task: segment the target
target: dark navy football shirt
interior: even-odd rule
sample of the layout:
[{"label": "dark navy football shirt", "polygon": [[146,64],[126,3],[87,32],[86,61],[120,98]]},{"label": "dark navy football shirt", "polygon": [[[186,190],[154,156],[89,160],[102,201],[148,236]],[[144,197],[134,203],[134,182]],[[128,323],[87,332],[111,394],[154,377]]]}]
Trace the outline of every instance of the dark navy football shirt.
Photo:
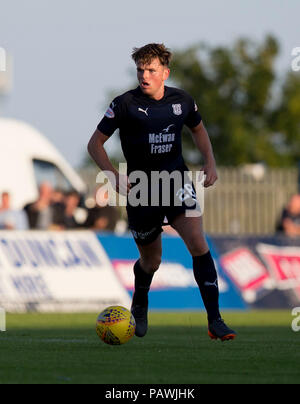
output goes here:
[{"label": "dark navy football shirt", "polygon": [[184,124],[191,128],[196,127],[202,120],[194,100],[184,91],[179,89],[166,86],[163,99],[155,100],[144,94],[139,87],[115,98],[97,128],[105,135],[110,136],[119,128],[122,149],[128,166],[128,173],[137,170],[165,170],[172,171],[184,164],[182,153],[182,143],[181,134]]}]

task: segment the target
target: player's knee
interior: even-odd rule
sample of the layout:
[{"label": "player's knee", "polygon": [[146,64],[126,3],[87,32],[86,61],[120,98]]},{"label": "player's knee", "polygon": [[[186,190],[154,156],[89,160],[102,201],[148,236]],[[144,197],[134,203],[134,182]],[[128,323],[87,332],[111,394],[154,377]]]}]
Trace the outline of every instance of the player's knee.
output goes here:
[{"label": "player's knee", "polygon": [[153,256],[150,258],[142,259],[142,261],[141,263],[143,268],[146,272],[150,274],[154,274],[159,268],[161,263],[161,256]]},{"label": "player's knee", "polygon": [[188,248],[192,256],[200,256],[204,254],[208,251],[209,248],[205,239],[194,239],[190,242],[189,243]]},{"label": "player's knee", "polygon": [[161,263],[161,259],[159,258],[154,258],[153,260],[152,258],[148,265],[148,269],[149,273],[153,273],[154,274],[159,268]]}]

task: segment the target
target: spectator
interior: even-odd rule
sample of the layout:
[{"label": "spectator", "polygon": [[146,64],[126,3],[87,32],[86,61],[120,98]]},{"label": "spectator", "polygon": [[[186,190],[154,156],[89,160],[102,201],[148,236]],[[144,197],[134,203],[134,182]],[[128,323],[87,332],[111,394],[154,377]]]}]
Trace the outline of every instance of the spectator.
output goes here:
[{"label": "spectator", "polygon": [[59,204],[63,204],[64,202],[64,196],[65,198],[64,192],[60,189],[54,189],[51,196],[51,203],[52,205]]},{"label": "spectator", "polygon": [[279,231],[283,231],[286,235],[291,237],[300,236],[300,194],[295,194],[290,200],[287,206],[283,211],[279,227],[278,228]]},{"label": "spectator", "polygon": [[39,196],[37,201],[29,204],[24,207],[24,209],[27,214],[28,219],[30,228],[33,229],[45,230],[49,229],[52,223],[53,215],[53,211],[51,206],[51,202],[52,194],[53,190],[50,184],[46,182],[42,182],[39,187]]},{"label": "spectator", "polygon": [[27,217],[24,211],[20,210],[15,210],[11,208],[11,200],[9,192],[3,192],[1,197],[0,218],[0,229],[11,230],[28,230],[28,222]]},{"label": "spectator", "polygon": [[115,231],[116,226],[119,220],[120,216],[119,212],[117,208],[109,205],[109,201],[107,193],[96,192],[96,196],[93,200],[92,205],[88,210],[88,215],[87,219],[85,223],[85,227],[95,231]]},{"label": "spectator", "polygon": [[86,217],[83,217],[83,221],[80,216],[79,218],[78,212],[81,213],[79,209],[80,195],[75,191],[71,191],[66,194],[64,199],[64,203],[56,203],[54,207],[53,227],[51,228],[64,230],[65,229],[74,229],[82,227],[82,225]]},{"label": "spectator", "polygon": [[64,212],[65,208],[65,196],[64,192],[58,189],[57,189],[52,192],[51,201],[52,212],[53,214],[52,219],[52,223],[50,229],[51,230],[63,230],[65,229],[63,221]]},{"label": "spectator", "polygon": [[103,207],[96,206],[93,208],[89,209],[88,216],[85,226],[95,231],[114,231],[119,218],[118,212],[116,208],[111,206],[107,206]]}]

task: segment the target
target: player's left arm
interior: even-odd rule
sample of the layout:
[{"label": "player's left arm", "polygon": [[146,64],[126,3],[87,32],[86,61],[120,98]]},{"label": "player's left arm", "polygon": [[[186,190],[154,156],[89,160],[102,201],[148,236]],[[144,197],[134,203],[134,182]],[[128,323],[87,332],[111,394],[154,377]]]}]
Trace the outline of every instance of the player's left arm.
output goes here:
[{"label": "player's left arm", "polygon": [[198,149],[202,155],[204,160],[204,165],[202,168],[206,176],[206,179],[203,186],[207,187],[211,186],[216,182],[218,178],[215,159],[210,139],[206,129],[202,121],[195,127],[190,129],[195,143]]}]

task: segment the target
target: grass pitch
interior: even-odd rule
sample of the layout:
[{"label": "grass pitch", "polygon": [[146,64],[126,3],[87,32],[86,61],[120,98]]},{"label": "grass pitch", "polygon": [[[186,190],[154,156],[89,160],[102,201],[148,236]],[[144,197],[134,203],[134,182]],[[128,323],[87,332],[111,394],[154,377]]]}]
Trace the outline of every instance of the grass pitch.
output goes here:
[{"label": "grass pitch", "polygon": [[293,332],[291,328],[292,317],[290,311],[253,311],[249,312],[223,312],[225,322],[238,332],[237,340],[227,342],[211,341],[207,335],[206,317],[204,313],[151,313],[149,320],[149,331],[146,337],[142,338],[135,337],[123,346],[109,346],[100,341],[95,332],[95,325],[97,314],[7,314],[7,332],[0,334],[0,384],[8,383],[29,384],[37,383],[64,384],[94,383],[101,384],[193,384],[216,383],[300,383],[300,332]]}]

